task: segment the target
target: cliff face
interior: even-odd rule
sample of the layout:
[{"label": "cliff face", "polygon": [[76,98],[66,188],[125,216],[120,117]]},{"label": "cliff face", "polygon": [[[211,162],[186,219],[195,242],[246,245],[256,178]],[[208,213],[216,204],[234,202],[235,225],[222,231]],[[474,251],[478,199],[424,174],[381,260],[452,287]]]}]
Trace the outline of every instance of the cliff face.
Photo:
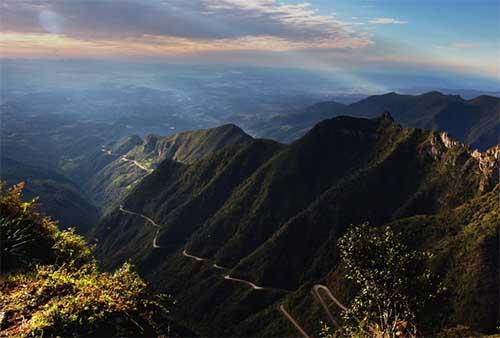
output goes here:
[{"label": "cliff face", "polygon": [[478,176],[480,177],[479,191],[482,192],[486,191],[498,184],[500,167],[500,145],[497,145],[490,148],[483,152],[476,149],[473,150],[465,144],[451,138],[448,133],[444,132],[439,133],[435,133],[431,136],[429,153],[435,159],[442,159],[447,150],[456,150],[456,154],[451,160],[454,165],[462,165],[468,160],[473,160],[473,164],[482,175]]},{"label": "cliff face", "polygon": [[496,145],[485,152],[481,152],[477,150],[474,150],[471,155],[473,157],[478,161],[479,169],[484,174],[484,179],[480,187],[481,191],[485,191],[496,185],[499,181],[500,168],[500,145]]}]

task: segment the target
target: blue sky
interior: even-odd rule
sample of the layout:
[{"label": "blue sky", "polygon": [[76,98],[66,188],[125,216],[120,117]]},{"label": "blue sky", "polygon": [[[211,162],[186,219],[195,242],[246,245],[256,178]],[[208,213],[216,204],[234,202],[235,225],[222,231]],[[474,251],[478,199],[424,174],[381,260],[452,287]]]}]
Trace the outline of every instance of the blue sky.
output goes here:
[{"label": "blue sky", "polygon": [[244,0],[39,0],[3,0],[0,4],[1,17],[0,46],[4,58],[72,58],[153,60],[167,62],[220,63],[307,68],[348,72],[375,71],[418,73],[457,73],[497,79],[500,75],[498,60],[500,56],[499,1],[495,0],[317,0],[302,1]]},{"label": "blue sky", "polygon": [[495,0],[418,0],[414,1],[402,0],[377,0],[373,1],[361,0],[351,0],[329,1],[322,0],[314,3],[324,12],[332,11],[341,19],[349,20],[354,12],[356,17],[388,17],[408,22],[395,28],[388,25],[377,28],[377,34],[387,39],[406,41],[411,39],[416,45],[426,48],[438,45],[447,46],[459,43],[482,44],[483,49],[496,47],[498,53],[499,35],[499,2]]}]

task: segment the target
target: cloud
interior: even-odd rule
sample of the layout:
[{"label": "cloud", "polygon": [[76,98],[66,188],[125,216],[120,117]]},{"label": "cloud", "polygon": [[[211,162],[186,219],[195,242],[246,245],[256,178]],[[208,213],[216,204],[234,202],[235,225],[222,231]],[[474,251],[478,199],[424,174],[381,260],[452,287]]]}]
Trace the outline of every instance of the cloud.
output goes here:
[{"label": "cloud", "polygon": [[467,42],[457,42],[452,45],[453,48],[464,49],[473,49],[482,47],[482,45],[481,43]]},{"label": "cloud", "polygon": [[115,40],[145,42],[154,37],[160,39],[186,39],[204,44],[211,41],[215,44],[222,42],[248,46],[248,41],[254,41],[253,45],[263,46],[262,41],[274,42],[279,41],[279,45],[287,44],[292,48],[358,48],[372,44],[368,34],[355,31],[353,25],[339,21],[333,15],[321,15],[310,3],[284,4],[271,0],[125,0],[73,0],[69,1],[49,0],[28,1],[24,0],[3,0],[1,4],[2,18],[1,30],[5,33],[28,33],[33,34],[56,33],[67,38],[89,41],[106,41]]},{"label": "cloud", "polygon": [[368,21],[371,24],[385,25],[392,24],[406,24],[407,22],[408,21],[404,21],[393,18],[387,17],[376,17],[378,18],[374,18]]},{"label": "cloud", "polygon": [[49,10],[42,10],[38,17],[39,18],[39,22],[42,28],[44,28],[47,32],[55,34],[61,33],[66,20],[61,16],[54,12]]}]

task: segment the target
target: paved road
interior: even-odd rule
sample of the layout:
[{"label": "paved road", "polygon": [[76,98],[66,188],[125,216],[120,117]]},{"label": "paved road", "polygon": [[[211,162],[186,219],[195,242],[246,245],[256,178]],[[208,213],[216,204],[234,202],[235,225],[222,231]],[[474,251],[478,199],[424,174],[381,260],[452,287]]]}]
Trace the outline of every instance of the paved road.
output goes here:
[{"label": "paved road", "polygon": [[183,253],[182,251],[183,256],[193,259],[197,261],[206,261],[209,259],[203,258],[189,254],[188,254],[186,250],[184,248]]},{"label": "paved road", "polygon": [[138,162],[135,160],[128,159],[127,157],[123,156],[120,159],[121,161],[133,163],[134,165],[143,170],[148,172],[148,174],[151,174],[153,171],[153,169],[150,169],[142,165]]},{"label": "paved road", "polygon": [[249,281],[241,279],[231,277],[230,275],[226,275],[225,274],[224,279],[228,280],[245,284],[251,287],[252,289],[257,290],[261,290],[272,289],[259,286]]},{"label": "paved road", "polygon": [[[321,295],[321,291],[335,304],[343,311],[349,310],[333,295],[331,291],[327,286],[320,284],[316,284],[312,287],[311,292],[317,302],[321,305],[323,309],[326,313],[331,323],[338,329],[342,330],[342,326],[335,320],[333,315],[330,310],[331,304],[327,304],[325,298]],[[292,315],[287,311],[283,304],[278,306],[278,309],[283,315],[297,330],[304,338],[312,338]]]},{"label": "paved road", "polygon": [[216,263],[215,262],[212,266],[217,269],[222,270],[227,270],[228,268],[223,267],[219,265]]},{"label": "paved road", "polygon": [[[157,229],[154,236],[152,246],[154,248],[162,248],[158,245],[157,240],[159,234],[160,226],[153,220],[149,217],[139,213],[128,210],[123,208],[123,205],[120,205],[119,210],[122,212],[132,215],[137,216],[142,218],[151,224]],[[227,280],[244,284],[250,287],[255,290],[269,290],[272,288],[267,288],[259,286],[254,283],[253,282],[237,278],[234,278],[229,275],[222,276],[226,280]],[[130,162],[143,170],[148,171],[149,175],[153,170],[145,167],[136,161],[128,159],[124,156],[121,156],[121,160],[126,162]],[[182,253],[185,257],[192,259],[196,261],[209,261],[209,259],[200,257],[190,254],[184,249]],[[119,156],[114,154],[109,150],[102,146],[102,151],[110,155]],[[227,270],[227,269],[214,263],[213,262],[213,267],[220,270]]]},{"label": "paved road", "polygon": [[331,291],[326,285],[317,284],[312,287],[311,292],[316,301],[320,304],[327,315],[331,323],[337,328],[341,328],[340,324],[335,320],[333,315],[330,310],[330,306],[327,303],[324,297],[322,296],[320,291],[323,291],[330,300],[334,303],[341,309],[344,311],[347,311],[347,307],[346,307],[333,295]]},{"label": "paved road", "polygon": [[[325,285],[317,284],[313,286],[311,291],[315,298],[321,305],[327,314],[330,320],[335,326],[340,327],[338,323],[334,319],[332,314],[329,309],[329,308],[320,292],[322,289],[332,301],[343,310],[346,311],[347,309],[331,292]],[[153,248],[161,248],[157,243],[157,239],[159,235],[160,227],[156,222],[149,217],[123,208],[123,205],[120,205],[119,210],[122,212],[143,218],[145,220],[157,228],[152,244]],[[310,338],[310,337],[287,310],[283,305],[279,305],[279,311],[288,319],[304,338]],[[248,286],[255,290],[273,290],[273,288],[268,288],[256,285],[256,284],[250,281],[232,277],[228,274],[223,276],[223,279],[247,285]],[[193,260],[201,262],[206,261],[210,261],[209,259],[200,257],[187,253],[186,249],[183,249],[182,255]],[[142,169],[150,173],[154,170],[145,167],[141,165],[134,160],[130,160],[123,156],[122,156],[121,160],[131,162]],[[229,269],[213,263],[213,267],[220,270],[226,270]],[[115,155],[109,150],[104,148],[101,150],[109,155]],[[289,290],[281,290],[283,291],[290,292]]]},{"label": "paved road", "polygon": [[133,164],[142,170],[147,171],[149,176],[154,170],[146,167],[138,162],[139,161],[129,159],[124,155],[120,155],[112,153],[112,151],[103,147],[102,146],[101,151],[104,152],[109,155],[114,156],[120,156],[120,160],[125,162],[129,162]]},{"label": "paved road", "polygon": [[[234,278],[229,275],[225,275],[222,277],[226,280],[227,280],[244,284],[250,286],[252,289],[257,290],[261,290],[272,289],[259,286],[252,282],[245,280],[237,278]],[[190,254],[184,249],[182,253],[183,256],[193,259],[197,261],[209,261],[209,259],[200,257]],[[225,270],[228,269],[221,266],[220,266],[215,263],[213,263],[213,267],[220,270]]]},{"label": "paved road", "polygon": [[153,239],[152,247],[155,248],[162,248],[157,244],[157,240],[159,233],[159,228],[160,226],[154,221],[150,218],[142,214],[127,210],[123,208],[123,205],[120,205],[119,210],[122,212],[136,216],[140,217],[144,219],[155,227],[157,228],[155,235]]},{"label": "paved road", "polygon": [[289,312],[285,309],[284,305],[280,304],[278,308],[280,312],[284,315],[286,319],[290,321],[292,324],[297,330],[304,338],[311,338],[311,336],[306,333],[306,332],[301,326]]},{"label": "paved road", "polygon": [[[153,248],[162,248],[157,243],[157,239],[159,234],[160,226],[153,220],[149,217],[139,213],[128,210],[123,208],[123,205],[120,205],[119,210],[122,212],[132,215],[137,216],[142,218],[151,224],[157,229],[152,244]],[[228,274],[222,277],[226,280],[231,281],[247,285],[248,286],[255,290],[272,290],[275,288],[268,288],[256,285],[256,284],[250,281],[245,280],[237,278],[233,278]],[[209,259],[200,257],[190,254],[185,249],[182,251],[182,255],[193,260],[201,262],[210,261]],[[226,270],[227,268],[220,266],[213,262],[213,267],[220,270]]]}]

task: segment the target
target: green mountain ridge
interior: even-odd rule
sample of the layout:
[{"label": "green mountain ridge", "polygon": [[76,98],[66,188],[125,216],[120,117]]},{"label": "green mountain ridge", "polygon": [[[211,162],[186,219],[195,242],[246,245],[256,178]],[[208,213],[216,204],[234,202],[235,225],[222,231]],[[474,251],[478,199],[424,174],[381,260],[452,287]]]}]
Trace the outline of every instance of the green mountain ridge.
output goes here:
[{"label": "green mountain ridge", "polygon": [[97,156],[97,163],[103,163],[101,167],[94,167],[94,172],[85,184],[88,194],[93,197],[102,208],[109,211],[119,203],[131,190],[138,183],[164,160],[169,159],[182,163],[192,162],[210,154],[228,145],[249,142],[252,138],[234,125],[224,125],[216,128],[179,133],[171,136],[163,137],[155,135],[148,135],[143,141],[137,136],[128,137],[107,146],[103,146]]},{"label": "green mountain ridge", "polygon": [[[300,139],[289,145],[259,139],[226,147],[197,161],[181,163],[166,159],[134,188],[124,201],[124,208],[150,217],[160,226],[158,234],[144,219],[116,209],[109,213],[92,232],[97,241],[97,255],[106,267],[114,267],[131,257],[141,271],[157,288],[173,293],[182,304],[189,304],[189,323],[198,334],[233,335],[284,335],[293,333],[286,325],[276,326],[262,319],[265,314],[276,320],[276,302],[286,300],[282,289],[295,290],[290,297],[302,294],[305,287],[311,283],[325,279],[337,270],[338,257],[336,242],[349,224],[368,221],[374,226],[395,222],[420,215],[443,215],[466,203],[491,191],[498,183],[498,168],[499,146],[483,153],[475,151],[442,133],[404,128],[394,122],[389,114],[373,119],[341,117],[321,122]],[[439,327],[462,323],[485,330],[492,330],[491,320],[481,321],[463,316],[455,317],[444,317]],[[213,263],[228,268],[225,273],[275,290],[253,291],[244,285],[220,278],[222,273]],[[198,262],[181,255],[185,248],[190,254],[211,260]],[[152,242],[158,244],[160,248],[153,248]],[[456,254],[450,251],[448,258]]]}]

